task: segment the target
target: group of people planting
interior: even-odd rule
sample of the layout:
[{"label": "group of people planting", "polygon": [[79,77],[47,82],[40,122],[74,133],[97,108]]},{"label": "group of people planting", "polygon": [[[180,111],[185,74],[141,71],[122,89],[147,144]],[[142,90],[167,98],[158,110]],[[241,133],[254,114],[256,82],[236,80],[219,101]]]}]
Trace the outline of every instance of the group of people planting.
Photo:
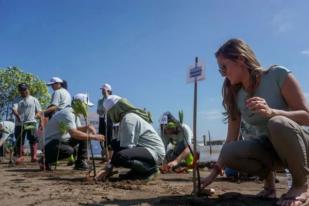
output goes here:
[{"label": "group of people planting", "polygon": [[[297,80],[287,68],[275,64],[268,69],[263,69],[249,45],[239,39],[230,39],[221,46],[215,54],[219,67],[219,72],[225,78],[222,89],[223,105],[228,126],[226,141],[220,153],[218,160],[212,169],[209,175],[201,180],[202,187],[208,187],[226,167],[260,177],[264,182],[264,189],[257,196],[265,198],[276,198],[275,172],[280,169],[288,169],[291,174],[293,183],[287,192],[278,199],[277,204],[284,206],[297,206],[306,204],[309,198],[308,180],[309,174],[309,133],[303,126],[309,126],[309,106]],[[125,167],[130,169],[128,173],[118,175],[122,179],[150,179],[159,173],[159,167],[163,165],[163,171],[170,171],[183,161],[188,165],[193,164],[196,151],[191,151],[192,133],[188,126],[168,112],[163,114],[164,120],[160,123],[161,131],[160,136],[152,125],[151,114],[143,109],[135,108],[127,99],[112,94],[111,86],[107,83],[102,86],[102,97],[99,101],[97,111],[100,117],[99,132],[87,122],[87,113],[88,107],[93,105],[86,94],[79,93],[72,98],[65,88],[64,82],[59,78],[52,78],[49,84],[54,90],[50,106],[43,111],[37,99],[30,95],[26,83],[19,84],[18,89],[22,98],[13,109],[16,118],[15,132],[16,144],[15,148],[16,162],[23,162],[23,144],[25,136],[29,139],[31,151],[31,161],[36,161],[37,139],[33,132],[38,118],[39,127],[44,127],[45,157],[39,160],[41,168],[50,170],[53,163],[71,156],[75,157],[75,169],[90,169],[87,162],[88,140],[94,140],[103,142],[107,162],[105,166],[96,176],[96,180],[105,180],[114,174],[113,169],[117,167]],[[7,138],[13,131],[14,125],[3,120],[0,124],[2,139]],[[246,139],[240,140],[240,132],[242,121],[254,128],[254,133],[247,134]],[[46,116],[50,117],[47,124],[42,125]],[[169,143],[175,146],[167,152]],[[79,117],[85,119],[82,125]],[[117,134],[111,134],[115,129]]]}]

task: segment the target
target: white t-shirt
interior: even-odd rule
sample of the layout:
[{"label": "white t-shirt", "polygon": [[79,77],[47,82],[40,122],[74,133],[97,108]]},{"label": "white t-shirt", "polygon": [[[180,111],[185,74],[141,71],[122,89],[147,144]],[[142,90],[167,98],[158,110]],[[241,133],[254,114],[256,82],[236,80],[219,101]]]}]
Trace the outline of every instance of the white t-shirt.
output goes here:
[{"label": "white t-shirt", "polygon": [[1,121],[0,124],[2,126],[2,130],[0,130],[0,146],[4,143],[7,138],[12,134],[14,134],[15,124],[13,122],[9,121]]},{"label": "white t-shirt", "polygon": [[[71,107],[67,107],[57,112],[48,122],[45,129],[45,145],[49,143],[52,140],[56,139],[65,141],[69,140],[70,136],[68,132],[69,129],[75,129],[81,126],[80,120],[78,116],[77,116],[73,113],[73,109]],[[66,132],[65,132],[60,128],[65,128]]]},{"label": "white t-shirt", "polygon": [[59,89],[54,91],[53,95],[52,93],[52,98],[50,104],[50,105],[54,105],[58,107],[58,110],[60,110],[66,107],[66,106],[70,106],[71,104],[72,99],[70,94],[66,89],[62,88]]},{"label": "white t-shirt", "polygon": [[[17,111],[17,112],[20,116],[22,122],[25,123],[37,122],[35,116],[37,112],[41,111],[41,106],[38,100],[34,97],[30,95],[26,97],[21,99],[18,103],[14,105],[14,107]],[[20,123],[17,119],[16,121],[16,125],[21,125],[21,121]]]}]

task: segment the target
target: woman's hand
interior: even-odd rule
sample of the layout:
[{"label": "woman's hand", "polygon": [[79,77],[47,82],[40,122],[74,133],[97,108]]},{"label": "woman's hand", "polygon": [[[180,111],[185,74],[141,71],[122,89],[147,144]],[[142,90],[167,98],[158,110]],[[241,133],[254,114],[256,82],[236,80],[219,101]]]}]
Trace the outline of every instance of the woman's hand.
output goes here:
[{"label": "woman's hand", "polygon": [[218,172],[214,169],[213,169],[210,175],[209,175],[201,180],[201,187],[202,189],[206,187],[212,183],[218,175],[220,173],[216,173]]},{"label": "woman's hand", "polygon": [[201,181],[201,188],[204,188],[213,182],[216,177],[220,174],[222,177],[223,173],[222,171],[223,169],[222,164],[218,161],[216,161],[218,162],[213,165],[213,168],[209,176],[208,176]]},{"label": "woman's hand", "polygon": [[178,161],[176,160],[174,160],[172,161],[167,164],[170,169],[171,167],[171,169],[178,165]]},{"label": "woman's hand", "polygon": [[264,99],[260,97],[253,97],[246,100],[246,105],[252,112],[257,113],[265,117],[269,117],[267,118],[273,117],[275,113],[274,114],[274,109],[270,108],[265,99]]},{"label": "woman's hand", "polygon": [[107,164],[103,170],[99,171],[100,172],[96,175],[95,180],[98,181],[106,181],[109,177],[113,175],[113,165],[109,164]]}]

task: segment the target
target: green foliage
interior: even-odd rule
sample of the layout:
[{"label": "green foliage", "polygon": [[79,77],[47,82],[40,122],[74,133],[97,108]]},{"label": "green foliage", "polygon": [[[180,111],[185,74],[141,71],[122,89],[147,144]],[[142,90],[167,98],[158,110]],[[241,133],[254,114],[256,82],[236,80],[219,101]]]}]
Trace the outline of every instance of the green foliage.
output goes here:
[{"label": "green foliage", "polygon": [[33,132],[36,128],[36,123],[26,123],[28,124],[24,124],[24,130],[33,130]]},{"label": "green foliage", "polygon": [[30,73],[23,72],[22,70],[14,66],[15,67],[0,68],[0,116],[4,116],[4,112],[10,112],[10,109],[20,95],[18,91],[17,85],[20,83],[28,83],[29,87],[30,94],[38,99],[42,107],[46,107],[50,100],[50,96],[48,92],[48,89],[44,81],[41,80],[36,76]]},{"label": "green foliage", "polygon": [[63,135],[67,133],[68,133],[69,127],[70,126],[66,123],[61,121],[59,124],[59,128],[62,135],[63,133]]},{"label": "green foliage", "polygon": [[86,104],[79,100],[73,100],[72,104],[72,108],[73,108],[75,114],[79,116],[80,115],[82,115],[86,121],[88,113],[88,108],[87,104]]},{"label": "green foliage", "polygon": [[183,122],[184,116],[183,110],[180,110],[178,114],[179,114],[179,121],[182,125]]}]

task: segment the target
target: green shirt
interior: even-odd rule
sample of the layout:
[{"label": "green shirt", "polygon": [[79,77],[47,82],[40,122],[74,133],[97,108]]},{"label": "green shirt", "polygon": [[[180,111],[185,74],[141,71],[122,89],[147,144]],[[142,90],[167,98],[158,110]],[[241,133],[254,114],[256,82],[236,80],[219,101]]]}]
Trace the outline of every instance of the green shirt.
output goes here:
[{"label": "green shirt", "polygon": [[[270,108],[282,110],[289,110],[288,106],[283,97],[281,93],[281,89],[285,80],[290,72],[289,70],[283,67],[279,66],[275,66],[271,68],[261,76],[261,79],[259,84],[254,95],[265,99]],[[269,118],[262,117],[262,116],[249,110],[245,105],[245,101],[248,99],[248,95],[246,91],[241,88],[237,95],[237,105],[240,112],[242,120],[254,127],[256,132],[256,136],[269,135],[268,128],[267,130],[267,125]]]}]

